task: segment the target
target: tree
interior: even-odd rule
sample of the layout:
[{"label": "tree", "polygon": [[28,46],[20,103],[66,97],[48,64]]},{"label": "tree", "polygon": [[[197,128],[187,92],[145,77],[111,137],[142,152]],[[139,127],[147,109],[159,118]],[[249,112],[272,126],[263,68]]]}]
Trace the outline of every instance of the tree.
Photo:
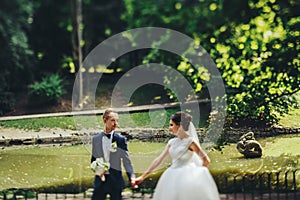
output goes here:
[{"label": "tree", "polygon": [[[215,39],[214,46],[210,52],[216,59],[217,64],[228,87],[229,117],[233,118],[235,121],[260,122],[264,124],[269,122],[273,123],[278,121],[280,115],[288,112],[290,107],[295,104],[295,100],[292,95],[300,90],[299,86],[300,82],[299,71],[300,73],[299,54],[299,40],[296,38],[299,33],[300,18],[296,15],[296,11],[300,4],[293,1],[269,1],[261,0],[259,1],[249,1],[249,6],[253,13],[259,13],[251,18],[248,23],[231,23],[227,30],[223,31],[224,27],[220,27],[214,34],[213,38]],[[224,38],[224,35],[228,35],[226,39],[221,40],[218,38]]]},{"label": "tree", "polygon": [[75,1],[71,1],[72,13],[72,24],[73,28],[72,35],[73,58],[77,70],[78,82],[78,90],[79,88],[78,95],[78,100],[76,101],[82,101],[83,97],[83,87],[82,72],[80,68],[81,66],[82,68],[82,61],[83,57],[82,52],[82,7],[82,2],[81,0],[77,0]]},{"label": "tree", "polygon": [[31,81],[33,76],[32,71],[35,61],[33,57],[33,52],[29,46],[27,34],[29,30],[32,19],[33,4],[31,1],[19,0],[12,1],[8,0],[4,0],[0,2],[0,44],[2,49],[0,55],[0,94],[1,92],[0,101],[0,115],[11,110],[15,99],[15,92],[23,89]]},{"label": "tree", "polygon": [[72,31],[70,2],[74,1],[66,1],[66,0],[58,2],[50,0],[44,0],[42,1],[35,1],[31,26],[30,30],[28,34],[30,44],[33,50],[37,61],[34,73],[35,75],[35,79],[40,80],[40,77],[47,75],[50,73],[66,73],[65,74],[70,72],[67,70],[63,71],[62,67],[65,61],[65,58],[69,58],[72,57],[72,50],[71,33]]},{"label": "tree", "polygon": [[[299,2],[291,0],[286,1],[282,0],[259,0],[241,1],[235,0],[213,1],[182,1],[174,0],[155,4],[151,1],[125,0],[126,10],[122,18],[127,21],[129,28],[148,26],[159,26],[177,30],[193,37],[197,44],[203,46],[209,53],[215,62],[221,73],[227,89],[228,111],[228,119],[235,122],[244,121],[265,124],[277,122],[280,115],[288,112],[291,105],[295,105],[295,99],[291,96],[299,90],[300,81],[299,72],[299,28],[300,22],[298,12],[300,6]],[[201,93],[205,88],[205,76],[201,77],[201,73],[189,70],[191,66],[188,61],[183,59],[175,65],[177,69],[187,76],[194,85],[194,89]],[[154,49],[146,58],[150,62],[159,59],[167,59]]]}]

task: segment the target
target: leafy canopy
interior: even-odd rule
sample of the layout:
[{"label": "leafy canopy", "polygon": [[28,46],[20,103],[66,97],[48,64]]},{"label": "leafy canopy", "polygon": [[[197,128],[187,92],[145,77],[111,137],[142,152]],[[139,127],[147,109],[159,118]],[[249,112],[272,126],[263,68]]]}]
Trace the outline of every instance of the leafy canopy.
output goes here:
[{"label": "leafy canopy", "polygon": [[[234,0],[212,1],[183,1],[173,0],[166,2],[153,3],[152,1],[125,0],[126,11],[122,16],[128,23],[129,28],[148,26],[155,26],[164,27],[180,31],[192,37],[195,41],[195,46],[201,45],[208,51],[222,75],[226,88],[228,107],[228,118],[236,122],[247,120],[264,124],[277,122],[280,115],[288,112],[291,106],[295,106],[296,102],[293,96],[299,90],[300,80],[299,32],[300,18],[297,13],[300,8],[300,3],[292,0],[256,0],[244,1]],[[182,58],[172,63],[168,62],[189,79],[193,85],[196,92],[200,94],[205,88],[205,82],[214,78],[208,74],[206,68],[199,66],[192,66],[186,59]],[[165,61],[169,58],[155,48],[145,59],[149,62],[161,59]]]}]

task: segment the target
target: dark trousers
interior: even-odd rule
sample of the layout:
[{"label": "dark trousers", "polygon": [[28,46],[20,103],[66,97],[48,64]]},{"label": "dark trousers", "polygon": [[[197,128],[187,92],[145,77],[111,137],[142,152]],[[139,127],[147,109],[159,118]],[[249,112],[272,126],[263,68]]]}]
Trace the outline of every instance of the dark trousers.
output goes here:
[{"label": "dark trousers", "polygon": [[108,193],[110,196],[110,200],[122,200],[122,194],[121,196],[122,190],[117,187],[114,187],[114,185],[109,184],[109,181],[102,182],[100,178],[97,175],[95,178],[94,185],[94,189],[92,197],[92,200],[105,200]]}]

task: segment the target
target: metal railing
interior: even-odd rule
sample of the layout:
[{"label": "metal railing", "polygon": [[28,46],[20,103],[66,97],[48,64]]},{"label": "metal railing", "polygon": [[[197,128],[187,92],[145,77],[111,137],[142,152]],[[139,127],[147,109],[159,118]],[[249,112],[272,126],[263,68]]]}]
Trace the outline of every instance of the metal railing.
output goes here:
[{"label": "metal railing", "polygon": [[298,191],[299,187],[300,181],[297,182],[297,176],[300,177],[300,173],[299,169],[292,169],[285,171],[273,171],[261,173],[240,175],[242,174],[233,175],[235,174],[225,174],[217,176],[215,178],[216,183],[220,191],[225,193],[232,192],[291,192]]},{"label": "metal railing", "polygon": [[[252,174],[251,175],[247,174],[242,175],[240,174],[234,174],[226,173],[214,177],[216,183],[221,194],[221,199],[272,199],[296,199],[300,199],[300,169],[292,169],[285,171],[275,171]],[[52,199],[91,199],[92,189],[89,189],[80,193],[72,193],[72,191],[62,193],[61,191],[56,193],[47,193],[48,190],[40,191],[24,188],[12,188],[0,191],[0,199],[6,200],[11,199]],[[147,188],[147,184],[136,190],[127,190],[122,197],[125,199],[151,199],[154,189],[153,188]]]}]

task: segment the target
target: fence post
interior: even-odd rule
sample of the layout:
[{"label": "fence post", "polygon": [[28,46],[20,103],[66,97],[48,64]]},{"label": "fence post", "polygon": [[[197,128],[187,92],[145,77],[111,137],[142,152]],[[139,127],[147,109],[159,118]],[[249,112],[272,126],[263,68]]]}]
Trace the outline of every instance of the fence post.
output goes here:
[{"label": "fence post", "polygon": [[246,180],[245,175],[243,175],[242,178],[242,189],[243,195],[243,199],[246,199],[245,188],[245,178]]},{"label": "fence post", "polygon": [[289,170],[285,171],[284,181],[285,181],[284,185],[285,183],[285,190],[287,193],[288,187],[288,174]]},{"label": "fence post", "polygon": [[297,191],[296,176],[297,169],[293,171],[293,181],[294,191]]},{"label": "fence post", "polygon": [[294,171],[293,169],[293,179],[294,193],[294,197],[296,200],[297,194],[297,190],[296,177],[296,173],[298,170],[299,169],[295,169]]},{"label": "fence post", "polygon": [[277,173],[276,171],[276,185],[277,195],[277,199],[279,199],[279,191],[280,193],[279,184],[279,176],[281,172],[282,171],[278,171]]},{"label": "fence post", "polygon": [[[237,188],[236,187],[236,180],[237,176],[238,176],[240,175],[235,175],[234,178],[234,185],[233,189]],[[236,192],[233,191],[234,195],[234,199],[237,199]]]},{"label": "fence post", "polygon": [[271,185],[271,172],[269,172],[267,173],[268,177],[268,183],[267,181],[269,195],[269,199],[271,200],[271,194],[272,190]]}]

